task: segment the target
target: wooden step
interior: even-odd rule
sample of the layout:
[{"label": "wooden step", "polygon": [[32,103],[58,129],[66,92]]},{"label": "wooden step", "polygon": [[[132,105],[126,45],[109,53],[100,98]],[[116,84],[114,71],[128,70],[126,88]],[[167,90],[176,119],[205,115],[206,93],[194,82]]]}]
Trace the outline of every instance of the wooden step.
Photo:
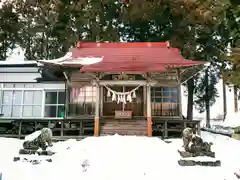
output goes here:
[{"label": "wooden step", "polygon": [[110,124],[108,123],[113,124],[131,124],[142,125],[147,124],[147,121],[133,121],[135,120],[131,121],[120,121],[110,120],[112,121],[109,120],[107,121],[100,121],[100,124]]},{"label": "wooden step", "polygon": [[105,120],[101,120],[100,123],[100,129],[101,135],[112,135],[116,134],[123,135],[131,135],[146,136],[147,134],[147,120],[142,120],[116,119],[109,119]]},{"label": "wooden step", "polygon": [[122,121],[118,120],[107,120],[103,121],[105,120],[100,120],[100,122],[105,123],[111,122],[112,123],[137,123],[142,124],[147,123],[147,120],[138,121],[134,120],[120,120]]},{"label": "wooden step", "polygon": [[139,131],[141,132],[136,131],[132,132],[125,131],[117,132],[113,131],[110,131],[106,132],[100,134],[102,135],[113,135],[117,134],[122,135],[132,135],[143,136],[147,136],[147,133],[145,132]]},{"label": "wooden step", "polygon": [[116,129],[113,128],[103,127],[100,129],[102,132],[111,131],[127,131],[131,132],[132,131],[147,131],[147,127],[145,128],[137,128],[139,127],[133,128],[117,128],[119,129],[115,128]]},{"label": "wooden step", "polygon": [[122,127],[147,127],[147,125],[142,125],[128,124],[106,124],[102,126],[105,127],[111,127],[115,128]]}]

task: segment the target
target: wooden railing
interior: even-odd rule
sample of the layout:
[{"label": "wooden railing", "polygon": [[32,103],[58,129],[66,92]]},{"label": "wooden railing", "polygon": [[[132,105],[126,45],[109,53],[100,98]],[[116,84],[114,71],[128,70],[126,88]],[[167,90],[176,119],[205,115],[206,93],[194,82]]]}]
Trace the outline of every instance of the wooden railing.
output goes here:
[{"label": "wooden railing", "polygon": [[[59,138],[78,138],[88,136],[93,136],[94,130],[94,119],[93,115],[88,117],[70,117],[63,119],[10,119],[12,120],[0,118],[0,136],[11,137],[23,137],[43,127],[49,127],[53,130],[53,135]],[[191,121],[187,120],[184,120],[179,117],[172,118],[168,117],[162,118],[164,117],[153,117],[152,122],[153,120],[152,128],[153,126],[153,136],[170,137],[175,133],[180,138],[182,130],[186,127],[191,127],[195,126],[199,134],[200,132],[200,121],[198,120]],[[100,123],[102,127],[106,122],[113,119],[113,123],[117,123],[117,121],[114,117],[100,117]],[[132,117],[131,121],[136,121],[141,122],[139,121],[147,122],[146,117]],[[122,123],[128,123],[125,119]]]},{"label": "wooden railing", "polygon": [[61,137],[65,136],[71,138],[69,137],[89,136],[93,136],[94,128],[94,117],[89,116],[91,117],[74,118],[56,119],[10,119],[12,120],[4,119],[0,118],[0,136],[5,136],[22,137],[32,133],[33,132],[44,127],[48,127],[52,129],[53,133],[53,136]]},{"label": "wooden railing", "polygon": [[178,137],[182,135],[181,134],[184,128],[189,127],[195,127],[198,134],[200,134],[200,120],[192,120],[194,121],[180,119],[180,117],[178,118],[168,118],[170,117],[162,118],[158,118],[156,117],[152,119],[153,123],[152,125],[153,131],[153,135],[156,136],[167,137],[174,136]]}]

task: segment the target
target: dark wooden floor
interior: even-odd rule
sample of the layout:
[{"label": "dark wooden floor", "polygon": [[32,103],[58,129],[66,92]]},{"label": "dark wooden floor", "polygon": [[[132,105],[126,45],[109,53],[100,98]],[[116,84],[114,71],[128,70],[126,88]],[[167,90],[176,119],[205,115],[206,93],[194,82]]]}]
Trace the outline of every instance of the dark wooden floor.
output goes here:
[{"label": "dark wooden floor", "polygon": [[[62,139],[63,140],[72,138],[77,139],[81,139],[82,137],[86,137],[93,136],[94,128],[94,119],[74,119],[52,120],[25,120],[16,120],[16,126],[13,122],[9,123],[6,127],[5,123],[0,123],[0,128],[4,128],[9,127],[8,133],[0,131],[0,137],[4,137],[23,138],[27,135],[30,134],[36,130],[36,126],[38,123],[42,123],[44,127],[49,127],[49,125],[54,124],[56,125],[52,128],[54,138]],[[116,134],[123,135],[128,135],[147,136],[147,122],[146,117],[133,117],[133,119],[116,119],[113,117],[100,117],[100,135],[112,135]],[[181,137],[182,130],[186,127],[192,127],[194,126],[198,128],[198,132],[200,133],[200,121],[192,121],[180,119],[166,118],[153,117],[152,122],[153,136],[164,137],[164,138],[169,137]]]}]

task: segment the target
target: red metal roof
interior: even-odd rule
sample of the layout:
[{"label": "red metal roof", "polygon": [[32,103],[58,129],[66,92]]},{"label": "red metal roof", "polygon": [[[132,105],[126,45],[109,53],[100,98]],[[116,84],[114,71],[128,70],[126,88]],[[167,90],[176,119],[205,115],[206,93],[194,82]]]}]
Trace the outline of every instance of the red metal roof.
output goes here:
[{"label": "red metal roof", "polygon": [[73,58],[94,56],[95,57],[103,57],[102,61],[98,63],[90,65],[84,65],[81,70],[81,72],[160,72],[165,71],[167,67],[186,67],[190,66],[203,64],[205,62],[197,61],[187,60],[181,55],[180,51],[176,48],[169,48],[169,42],[163,43],[142,42],[126,43],[88,43],[77,43],[77,48],[72,48],[72,54]]}]

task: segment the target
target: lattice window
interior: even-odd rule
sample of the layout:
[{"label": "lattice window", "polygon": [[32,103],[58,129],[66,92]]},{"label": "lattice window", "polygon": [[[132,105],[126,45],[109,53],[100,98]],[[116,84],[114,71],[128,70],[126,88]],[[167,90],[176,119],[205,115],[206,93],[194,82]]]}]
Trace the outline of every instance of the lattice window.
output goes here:
[{"label": "lattice window", "polygon": [[86,86],[82,87],[74,87],[70,89],[70,95],[69,112],[69,116],[74,116],[89,115],[93,115],[95,114],[95,110],[96,92],[96,87],[92,86]]},{"label": "lattice window", "polygon": [[178,88],[174,87],[152,87],[151,90],[151,98],[152,104],[151,102],[152,110],[152,116],[179,116],[179,105]]},{"label": "lattice window", "polygon": [[45,94],[45,112],[44,116],[47,117],[62,117],[62,119],[65,115],[65,91],[47,91]]},{"label": "lattice window", "polygon": [[38,84],[30,83],[29,84],[19,83],[13,84],[15,83],[7,83],[1,85],[0,96],[0,113],[1,113],[3,117],[13,117],[17,118],[24,117],[41,117],[42,111],[42,98],[43,90],[38,89]]}]

